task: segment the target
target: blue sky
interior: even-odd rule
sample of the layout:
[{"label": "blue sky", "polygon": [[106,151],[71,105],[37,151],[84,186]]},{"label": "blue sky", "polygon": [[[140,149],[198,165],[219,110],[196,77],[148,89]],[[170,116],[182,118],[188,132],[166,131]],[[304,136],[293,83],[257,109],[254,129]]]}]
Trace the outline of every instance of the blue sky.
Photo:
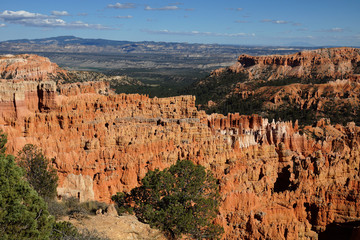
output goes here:
[{"label": "blue sky", "polygon": [[60,1],[42,0],[2,0],[0,7],[0,41],[25,38],[29,39],[70,35],[86,38],[100,38],[116,40],[143,41],[153,41],[253,45],[303,45],[326,46],[360,46],[360,0],[303,0],[299,1],[291,0],[224,0],[220,1],[204,0],[176,0],[172,1],[164,0],[129,0],[123,1],[91,0],[64,0]]}]

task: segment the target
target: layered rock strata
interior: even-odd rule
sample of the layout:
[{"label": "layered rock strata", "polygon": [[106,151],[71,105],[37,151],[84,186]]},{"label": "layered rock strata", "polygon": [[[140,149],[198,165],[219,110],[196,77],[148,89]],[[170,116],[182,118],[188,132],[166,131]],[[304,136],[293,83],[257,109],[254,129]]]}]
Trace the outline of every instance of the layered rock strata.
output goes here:
[{"label": "layered rock strata", "polygon": [[334,79],[339,79],[348,78],[354,74],[360,74],[360,50],[356,48],[343,48],[334,48],[311,50],[296,53],[289,55],[279,55],[257,56],[243,55],[239,56],[238,60],[235,64],[228,68],[224,68],[214,71],[213,74],[219,74],[225,70],[238,73],[243,72],[247,73],[250,80],[273,80],[285,78],[300,78],[321,79],[325,78]]},{"label": "layered rock strata", "polygon": [[[43,111],[31,106],[23,106],[22,113],[1,118],[0,128],[8,134],[8,152],[15,154],[28,142],[42,147],[46,156],[52,158],[60,179],[58,191],[59,197],[74,196],[83,201],[95,199],[101,201],[109,202],[111,195],[119,191],[128,191],[137,186],[148,170],[168,167],[180,159],[190,159],[212,171],[219,180],[222,202],[217,222],[225,228],[225,239],[234,239],[313,239],[317,232],[326,231],[326,226],[334,222],[343,223],[359,219],[359,204],[356,200],[359,196],[359,128],[353,125],[343,126],[333,126],[326,121],[315,127],[308,127],[301,135],[296,126],[290,122],[271,122],[258,116],[242,116],[237,114],[221,115],[207,115],[195,108],[195,98],[191,96],[183,96],[168,98],[151,98],[141,95],[102,95],[85,89],[90,85],[86,85],[76,94],[58,95],[54,90],[56,106]],[[81,84],[75,86],[81,88]]]},{"label": "layered rock strata", "polygon": [[63,69],[59,68],[57,64],[53,63],[47,58],[36,55],[29,54],[13,55],[9,54],[7,55],[0,55],[0,79],[22,79],[30,81],[43,81],[50,80],[53,78],[61,76],[66,76],[67,72]]},{"label": "layered rock strata", "polygon": [[345,126],[331,124],[329,120],[322,120],[315,125],[299,129],[297,123],[269,121],[256,115],[244,116],[235,113],[225,116],[218,114],[208,115],[196,109],[194,96],[182,96],[166,98],[153,98],[136,94],[128,95],[124,94],[116,95],[107,90],[105,83],[82,83],[57,86],[50,81],[1,80],[0,129],[8,134],[7,152],[15,155],[26,143],[32,143],[43,149],[45,155],[51,159],[59,175],[58,198],[74,196],[82,201],[95,200],[109,202],[112,195],[120,191],[128,191],[137,186],[148,170],[161,169],[168,167],[181,159],[189,159],[213,172],[219,183],[222,200],[217,220],[225,229],[224,239],[316,239],[331,233],[335,225],[338,233],[349,236],[359,234],[354,227],[360,220],[359,192],[360,188],[359,170],[360,166],[360,128],[351,123]]}]

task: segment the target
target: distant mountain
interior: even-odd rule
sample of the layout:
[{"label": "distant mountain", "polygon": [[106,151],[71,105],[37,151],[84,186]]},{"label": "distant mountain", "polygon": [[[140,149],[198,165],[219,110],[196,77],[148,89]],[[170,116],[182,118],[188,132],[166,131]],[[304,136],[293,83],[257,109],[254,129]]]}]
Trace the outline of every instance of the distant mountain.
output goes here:
[{"label": "distant mountain", "polygon": [[275,47],[258,47],[234,45],[204,44],[175,43],[146,41],[140,42],[120,41],[101,39],[86,39],[73,36],[58,36],[60,37],[55,37],[39,39],[23,39],[6,41],[0,42],[0,51],[15,52],[48,52],[71,53],[110,53],[114,54],[119,53],[142,53],[177,54],[209,56],[210,55],[225,55],[234,54],[239,55],[244,52],[255,55],[259,55],[275,53],[289,53],[303,49],[304,48],[298,47],[295,49],[291,48]]}]

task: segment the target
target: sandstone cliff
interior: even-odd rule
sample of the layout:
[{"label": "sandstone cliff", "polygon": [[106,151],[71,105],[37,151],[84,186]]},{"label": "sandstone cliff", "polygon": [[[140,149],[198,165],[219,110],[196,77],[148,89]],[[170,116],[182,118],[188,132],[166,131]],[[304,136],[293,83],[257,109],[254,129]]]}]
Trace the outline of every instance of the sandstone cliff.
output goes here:
[{"label": "sandstone cliff", "polygon": [[22,79],[28,81],[41,81],[50,80],[55,77],[61,77],[66,76],[66,71],[58,67],[57,64],[53,63],[47,58],[35,55],[30,54],[14,55],[0,55],[0,79]]},{"label": "sandstone cliff", "polygon": [[239,112],[243,114],[250,114],[255,113],[270,119],[299,120],[300,125],[309,124],[322,118],[330,118],[332,122],[345,124],[351,120],[360,125],[359,110],[359,99],[358,99],[360,79],[360,50],[355,48],[332,48],[301,52],[290,55],[277,55],[253,57],[246,55],[241,55],[237,63],[232,66],[214,71],[210,77],[195,84],[193,92],[199,97],[202,109],[212,112],[220,112],[225,114],[229,112]]},{"label": "sandstone cliff", "polygon": [[[311,50],[300,52],[295,54],[287,55],[254,56],[244,55],[239,56],[237,63],[227,69],[227,70],[238,73],[241,72],[246,72],[250,79],[274,80],[284,78],[288,78],[292,77],[299,78],[323,78],[338,79],[347,78],[356,73],[360,73],[360,50],[356,48],[347,48],[335,48]],[[214,72],[215,75],[226,69],[221,69]]]},{"label": "sandstone cliff", "polygon": [[[195,107],[195,96],[182,96],[166,98],[152,98],[142,95],[111,94],[102,83],[81,83],[64,85],[57,88],[45,81],[37,84],[45,84],[44,88],[35,87],[28,81],[2,80],[0,128],[8,134],[7,153],[15,154],[27,143],[35,144],[42,148],[47,157],[52,158],[59,175],[58,197],[74,196],[83,201],[95,199],[101,201],[109,202],[112,195],[119,191],[130,191],[149,170],[168,167],[180,159],[189,159],[213,171],[219,181],[222,200],[217,222],[225,228],[224,239],[314,239],[330,232],[335,224],[343,230],[360,220],[359,192],[360,188],[359,170],[360,166],[360,128],[352,123],[345,125],[332,125],[329,120],[322,120],[315,125],[299,129],[297,122],[280,122],[270,121],[257,115],[245,116],[238,114],[216,114],[208,115]],[[343,234],[359,234],[354,230],[350,229]]]}]

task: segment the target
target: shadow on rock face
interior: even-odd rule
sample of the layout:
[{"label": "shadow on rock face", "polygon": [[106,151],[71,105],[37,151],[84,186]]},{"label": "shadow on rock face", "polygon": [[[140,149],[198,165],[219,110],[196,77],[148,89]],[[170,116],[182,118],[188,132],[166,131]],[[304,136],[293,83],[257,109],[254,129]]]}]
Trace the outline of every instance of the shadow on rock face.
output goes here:
[{"label": "shadow on rock face", "polygon": [[347,240],[356,240],[360,239],[360,221],[353,221],[355,222],[339,223],[332,223],[327,225],[325,231],[319,234],[319,240],[340,240],[338,239]]}]

